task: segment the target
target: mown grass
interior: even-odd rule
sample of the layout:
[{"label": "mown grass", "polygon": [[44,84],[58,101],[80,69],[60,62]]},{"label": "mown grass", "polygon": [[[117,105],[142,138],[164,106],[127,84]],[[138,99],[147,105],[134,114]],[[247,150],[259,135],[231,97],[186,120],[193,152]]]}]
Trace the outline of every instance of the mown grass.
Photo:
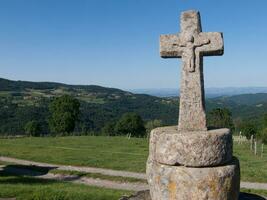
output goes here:
[{"label": "mown grass", "polygon": [[241,173],[241,179],[242,181],[255,182],[267,182],[267,148],[266,148],[262,158],[260,155],[254,155],[250,150],[250,145],[247,141],[247,143],[239,144],[235,143],[234,148],[234,155],[237,156],[240,161]]},{"label": "mown grass", "polygon": [[115,200],[119,199],[122,195],[131,193],[129,192],[114,190],[106,189],[94,187],[90,187],[83,185],[67,183],[49,180],[38,179],[29,177],[21,176],[14,176],[10,174],[4,172],[0,172],[0,198],[12,198],[14,197],[18,200],[80,200],[108,200]]},{"label": "mown grass", "polygon": [[135,138],[129,139],[122,137],[107,137],[85,136],[79,137],[71,137],[39,138],[2,139],[0,139],[0,155],[36,161],[58,164],[85,166],[108,168],[112,169],[134,171],[141,172],[145,172],[145,166],[148,153],[148,141],[144,139],[137,139]]},{"label": "mown grass", "polygon": [[127,177],[115,176],[111,176],[98,173],[89,173],[74,171],[69,171],[53,169],[54,170],[49,171],[49,173],[57,174],[68,175],[73,175],[81,177],[85,177],[97,179],[109,180],[112,181],[125,183],[126,182],[138,183],[139,182],[143,183],[147,183],[147,181],[142,179]]},{"label": "mown grass", "polygon": [[[80,137],[66,137],[44,138],[27,138],[5,139],[0,139],[0,155],[48,163],[84,166],[106,168],[139,172],[145,172],[145,167],[148,154],[148,139],[134,138],[128,139],[124,137],[107,137],[85,136]],[[242,181],[261,182],[267,182],[267,153],[264,154],[263,158],[256,156],[250,151],[248,143],[239,144],[235,143],[234,148],[234,155],[239,158],[241,166],[241,177]]]}]

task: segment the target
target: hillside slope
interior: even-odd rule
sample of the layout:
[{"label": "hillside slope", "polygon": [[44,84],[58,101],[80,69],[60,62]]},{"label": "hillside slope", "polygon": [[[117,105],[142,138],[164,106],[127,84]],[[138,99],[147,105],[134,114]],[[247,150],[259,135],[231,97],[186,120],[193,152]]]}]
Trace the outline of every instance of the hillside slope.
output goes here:
[{"label": "hillside slope", "polygon": [[[108,88],[92,85],[87,86],[81,85],[70,85],[58,83],[42,82],[13,81],[5,79],[0,79],[0,134],[24,134],[23,126],[29,121],[34,120],[40,121],[44,133],[48,133],[48,125],[47,120],[49,116],[48,106],[53,98],[64,94],[68,94],[80,100],[81,104],[81,113],[79,122],[76,127],[76,132],[98,132],[108,122],[115,121],[119,119],[121,115],[127,112],[136,112],[146,121],[157,119],[162,120],[165,125],[170,125],[177,124],[179,102],[177,97],[162,98],[141,94],[137,94],[113,88]],[[206,104],[207,112],[214,108],[222,107],[227,107],[232,111],[234,119],[251,120],[257,120],[261,118],[264,113],[267,113],[267,93],[260,94],[248,94],[233,96],[225,96],[207,99]]]},{"label": "hillside slope", "polygon": [[48,108],[48,104],[54,97],[68,94],[80,100],[81,104],[81,110],[80,121],[77,125],[77,131],[98,131],[108,122],[117,120],[123,114],[126,112],[135,112],[141,115],[144,120],[161,119],[166,124],[172,124],[176,123],[178,114],[178,104],[177,100],[159,98],[147,95],[135,94],[117,89],[112,88],[108,88],[92,85],[87,86],[75,85],[69,85],[58,83],[39,82],[41,83],[18,81],[12,81],[4,79],[0,79],[0,102],[1,106],[0,115],[0,133],[23,133],[23,127],[28,121],[37,119],[43,126],[44,133],[48,131],[47,123],[47,119],[49,115]]}]

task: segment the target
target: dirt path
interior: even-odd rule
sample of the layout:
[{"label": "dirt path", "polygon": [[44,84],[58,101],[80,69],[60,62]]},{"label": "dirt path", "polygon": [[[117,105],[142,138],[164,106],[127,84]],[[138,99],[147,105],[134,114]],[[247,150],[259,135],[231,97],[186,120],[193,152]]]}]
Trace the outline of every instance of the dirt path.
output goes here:
[{"label": "dirt path", "polygon": [[87,185],[107,188],[121,190],[136,191],[147,190],[148,188],[147,184],[143,183],[130,183],[126,182],[124,183],[107,180],[96,179],[92,178],[75,176],[76,175],[69,175],[55,174],[49,173],[43,174],[40,172],[33,171],[31,170],[12,167],[5,168],[5,166],[0,166],[0,171],[4,171],[12,174],[30,176],[34,178],[44,179],[51,180],[61,181]]},{"label": "dirt path", "polygon": [[90,173],[99,173],[101,174],[113,176],[128,177],[140,179],[146,179],[146,175],[142,173],[138,173],[132,172],[122,171],[107,169],[100,168],[86,167],[69,166],[65,165],[59,165],[44,163],[31,161],[13,158],[0,156],[0,161],[14,163],[22,165],[33,165],[41,167],[57,168],[59,170],[74,171]]},{"label": "dirt path", "polygon": [[267,183],[259,183],[245,182],[241,182],[240,187],[246,189],[250,189],[267,190]]},{"label": "dirt path", "polygon": [[[35,162],[26,160],[18,159],[7,157],[0,157],[0,161],[13,163],[23,165],[33,165],[41,167],[45,167],[56,168],[60,170],[72,171],[76,171],[90,173],[98,173],[106,175],[113,176],[129,177],[141,179],[146,179],[146,175],[142,173],[138,173],[123,171],[114,170],[99,168],[85,167],[81,167],[61,165],[57,165],[45,163]],[[49,173],[43,175],[37,175],[34,177],[40,178],[57,180],[68,181],[76,183],[80,183],[88,185],[103,187],[114,189],[137,191],[144,190],[148,188],[147,184],[143,183],[121,183],[113,181],[88,178],[75,176],[65,175],[57,175]],[[267,190],[267,183],[261,183],[241,182],[241,188],[250,189],[256,189]],[[13,173],[18,173],[23,174],[28,172],[31,176],[33,172],[29,170],[19,169],[14,169]]]}]

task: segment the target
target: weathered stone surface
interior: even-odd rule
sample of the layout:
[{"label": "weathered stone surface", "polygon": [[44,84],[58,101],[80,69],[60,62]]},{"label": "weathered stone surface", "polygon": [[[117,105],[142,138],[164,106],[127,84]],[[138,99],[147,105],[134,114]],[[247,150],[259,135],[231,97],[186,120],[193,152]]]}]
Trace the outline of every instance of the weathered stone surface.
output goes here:
[{"label": "weathered stone surface", "polygon": [[192,168],[181,166],[171,166],[159,164],[149,159],[147,165],[147,170],[148,182],[150,186],[150,192],[152,200],[238,200],[240,183],[240,179],[239,164],[238,160],[236,159],[231,163],[227,165],[223,166],[207,168]]},{"label": "weathered stone surface", "polygon": [[162,164],[171,165],[180,165],[196,167],[201,167],[222,165],[232,160],[232,136],[229,129],[219,129],[207,131],[182,132],[178,130],[177,126],[172,126],[170,127],[165,127],[159,128],[152,130],[150,137],[150,154],[152,159]]},{"label": "weathered stone surface", "polygon": [[181,19],[181,33],[172,35],[162,35],[160,38],[160,53],[163,58],[182,58],[182,72],[180,88],[180,101],[179,124],[179,130],[184,131],[203,131],[207,130],[206,124],[205,103],[204,87],[203,68],[203,56],[218,55],[222,55],[224,49],[222,33],[214,32],[202,33],[200,18],[199,12],[193,11],[182,12]]}]

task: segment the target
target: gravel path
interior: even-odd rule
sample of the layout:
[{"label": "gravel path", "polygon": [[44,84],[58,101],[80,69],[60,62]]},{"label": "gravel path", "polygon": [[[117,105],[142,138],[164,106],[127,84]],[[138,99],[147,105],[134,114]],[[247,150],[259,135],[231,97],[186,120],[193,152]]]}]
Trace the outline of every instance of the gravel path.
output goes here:
[{"label": "gravel path", "polygon": [[143,190],[147,190],[148,188],[147,184],[143,183],[130,183],[126,182],[124,183],[107,180],[97,179],[85,177],[81,177],[73,175],[69,175],[55,174],[50,173],[42,174],[42,172],[38,172],[26,169],[17,168],[15,167],[11,167],[5,168],[5,166],[0,166],[0,171],[4,171],[10,173],[20,175],[30,176],[34,178],[44,179],[49,180],[63,181],[68,182],[80,184],[84,184],[90,186],[94,186],[108,188],[112,189],[121,190],[135,191],[135,192]]},{"label": "gravel path", "polygon": [[246,189],[256,189],[263,190],[267,190],[267,183],[259,183],[245,182],[241,182],[241,183],[240,187]]},{"label": "gravel path", "polygon": [[138,173],[132,172],[122,171],[106,169],[101,168],[85,167],[70,166],[64,165],[59,165],[44,163],[31,161],[13,158],[0,156],[0,161],[14,163],[22,165],[33,165],[41,167],[57,168],[59,170],[74,171],[90,173],[99,173],[101,174],[113,176],[128,177],[140,179],[146,179],[146,175],[142,173]]},{"label": "gravel path", "polygon": [[[81,167],[61,165],[57,165],[45,163],[35,162],[26,160],[18,159],[7,157],[0,157],[0,161],[14,163],[22,165],[33,165],[37,166],[42,167],[56,168],[60,170],[73,171],[83,172],[90,173],[98,173],[106,175],[115,176],[128,177],[142,179],[146,179],[146,175],[142,173],[138,173],[123,171],[114,170],[99,168],[85,167]],[[49,173],[44,175],[35,175],[35,177],[49,179],[57,180],[70,181],[76,183],[80,183],[88,185],[92,185],[102,187],[125,190],[137,191],[144,190],[148,188],[147,184],[143,183],[120,183],[112,181],[104,180],[89,178],[75,176],[65,175],[57,175]],[[267,183],[261,183],[241,182],[241,188],[250,189],[256,189],[267,190]],[[29,175],[33,175],[31,170],[23,170],[21,173],[28,171]],[[22,169],[14,169],[14,172],[18,172]]]}]

